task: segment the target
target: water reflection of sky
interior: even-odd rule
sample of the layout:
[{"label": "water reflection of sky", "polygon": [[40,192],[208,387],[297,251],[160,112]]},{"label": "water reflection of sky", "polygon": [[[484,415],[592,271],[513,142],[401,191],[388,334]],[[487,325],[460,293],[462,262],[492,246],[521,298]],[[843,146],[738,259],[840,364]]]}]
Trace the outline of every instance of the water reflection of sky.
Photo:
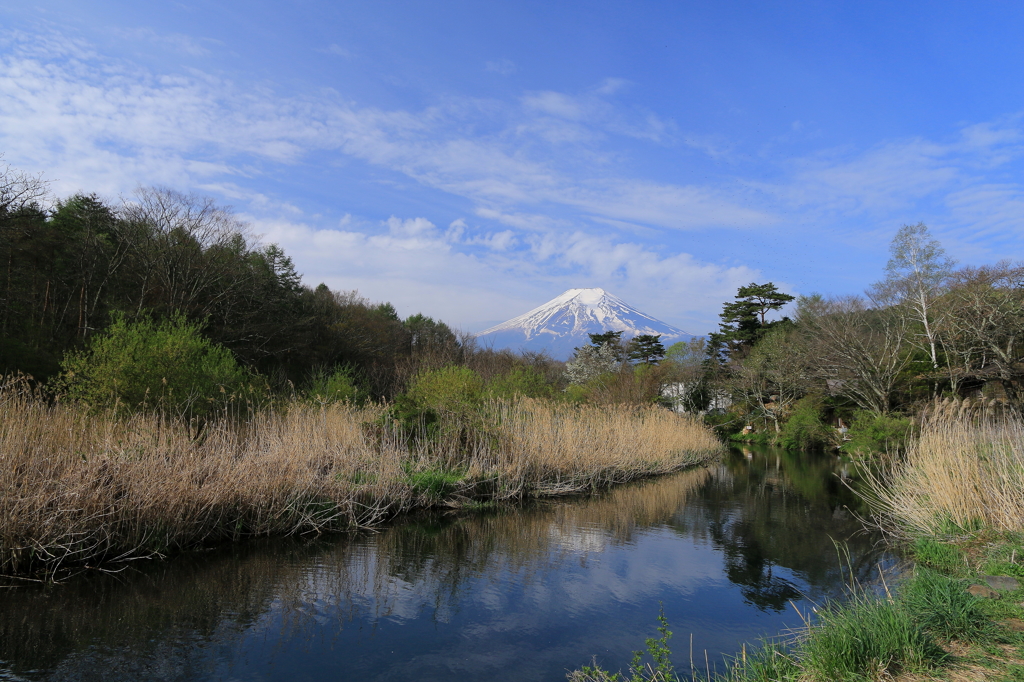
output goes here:
[{"label": "water reflection of sky", "polygon": [[[762,635],[774,635],[801,622],[789,601],[806,610],[801,593],[817,599],[839,591],[843,576],[831,537],[847,538],[858,527],[831,486],[832,462],[790,456],[786,462],[759,454],[751,458],[734,457],[710,471],[692,472],[615,490],[601,497],[545,504],[491,515],[417,519],[371,535],[325,539],[307,546],[273,542],[227,557],[215,553],[204,561],[180,559],[150,571],[108,582],[92,578],[99,591],[69,586],[40,590],[13,589],[0,621],[0,661],[26,679],[417,680],[556,680],[596,655],[604,666],[619,669],[654,631],[660,602],[671,624],[677,667],[689,671],[690,635],[702,669],[705,649],[713,663]],[[865,536],[851,539],[852,569],[866,579],[878,556]],[[38,646],[20,638],[15,618],[33,619],[31,633],[61,632]]]},{"label": "water reflection of sky", "polygon": [[[288,627],[294,615],[289,607],[276,603],[230,658],[244,662],[247,671],[269,668],[282,659],[304,660],[311,641],[319,641],[315,661],[289,670],[294,679],[322,679],[323,672],[336,666],[355,676],[373,679],[559,679],[566,668],[586,663],[592,653],[609,662],[627,660],[630,649],[652,635],[660,599],[678,636],[693,632],[696,650],[733,651],[748,636],[778,629],[777,615],[751,610],[738,590],[724,577],[722,555],[708,544],[682,543],[670,529],[654,528],[640,533],[628,544],[563,556],[534,575],[505,569],[497,574],[472,577],[461,588],[457,605],[438,605],[435,594],[405,583],[391,584],[387,596],[360,595],[366,613],[387,614],[380,618],[348,620],[339,616],[329,598],[313,600],[302,607],[309,610],[300,627]],[[264,648],[267,639],[275,639],[274,651]]]}]

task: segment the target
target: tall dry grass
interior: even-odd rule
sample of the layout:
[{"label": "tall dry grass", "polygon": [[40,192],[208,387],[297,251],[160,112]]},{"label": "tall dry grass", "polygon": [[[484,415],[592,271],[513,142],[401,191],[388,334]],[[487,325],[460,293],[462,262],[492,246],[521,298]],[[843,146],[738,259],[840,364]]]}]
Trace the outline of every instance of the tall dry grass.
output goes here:
[{"label": "tall dry grass", "polygon": [[1019,415],[994,405],[974,404],[968,401],[948,401],[933,408],[924,420],[919,438],[909,446],[906,458],[888,471],[871,475],[868,497],[883,517],[884,525],[914,535],[949,535],[987,528],[1002,531],[1024,531],[1024,422]]},{"label": "tall dry grass", "polygon": [[[123,419],[84,412],[71,405],[50,404],[12,383],[0,387],[0,575],[57,574],[68,568],[128,560],[245,536],[301,533],[375,526],[394,514],[419,506],[463,503],[472,499],[576,492],[698,464],[715,456],[722,446],[702,424],[658,409],[578,408],[531,400],[491,405],[489,423],[471,432],[469,443],[460,429],[441,430],[453,436],[437,441],[408,443],[399,431],[381,425],[382,406],[314,405],[295,403],[282,410],[262,413],[244,422],[228,419],[208,424],[199,439],[185,426],[148,414]],[[452,483],[441,493],[422,484],[421,472],[444,471]]]},{"label": "tall dry grass", "polygon": [[496,403],[491,418],[496,426],[483,432],[497,436],[489,443],[478,443],[467,463],[471,478],[486,477],[491,472],[499,472],[506,481],[516,482],[514,488],[530,488],[534,494],[556,494],[590,489],[646,476],[665,473],[708,460],[723,449],[711,431],[697,420],[654,407],[640,409],[623,406],[575,406],[528,399],[510,403]]}]

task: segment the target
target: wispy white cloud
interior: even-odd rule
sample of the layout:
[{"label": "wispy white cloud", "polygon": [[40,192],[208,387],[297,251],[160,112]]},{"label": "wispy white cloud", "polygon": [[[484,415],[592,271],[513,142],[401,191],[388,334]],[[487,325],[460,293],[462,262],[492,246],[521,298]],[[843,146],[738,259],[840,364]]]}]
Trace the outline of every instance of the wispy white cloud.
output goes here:
[{"label": "wispy white cloud", "polygon": [[951,154],[949,146],[922,139],[912,139],[885,143],[865,152],[850,150],[829,152],[796,161],[796,172],[782,192],[793,203],[815,206],[821,209],[850,213],[858,211],[887,212],[909,208],[917,201],[950,185],[961,172]]},{"label": "wispy white cloud", "polygon": [[497,73],[501,75],[510,75],[517,72],[517,66],[512,60],[505,58],[493,61],[487,61],[485,64],[485,70],[490,72]]},{"label": "wispy white cloud", "polygon": [[125,40],[141,43],[146,46],[162,46],[180,54],[195,57],[202,57],[211,54],[208,45],[220,45],[219,41],[207,38],[197,39],[187,35],[176,33],[165,34],[159,33],[148,27],[137,27],[133,28],[117,28],[112,30],[117,36]]},{"label": "wispy white cloud", "polygon": [[[391,300],[404,316],[424,309],[472,332],[513,316],[567,289],[581,285],[606,287],[628,300],[644,301],[646,310],[703,332],[704,321],[742,284],[755,280],[760,273],[741,265],[726,266],[702,262],[688,254],[663,254],[642,244],[621,242],[610,236],[598,237],[581,231],[565,234],[508,229],[496,232],[472,227],[460,218],[443,231],[424,217],[404,218],[393,216],[379,224],[346,217],[337,229],[320,228],[297,221],[246,215],[265,242],[279,243],[293,258],[309,284],[322,282],[339,289],[357,289],[375,300]],[[684,301],[678,299],[677,291],[693,291]]]},{"label": "wispy white cloud", "polygon": [[341,46],[336,43],[333,43],[326,47],[317,49],[318,52],[334,55],[346,58],[351,58],[353,55],[352,51],[347,48]]},{"label": "wispy white cloud", "polygon": [[[672,119],[619,104],[616,98],[630,83],[616,78],[579,92],[531,91],[506,100],[449,97],[417,111],[360,106],[331,91],[282,98],[267,85],[243,85],[209,72],[154,73],[129,62],[108,59],[80,41],[5,32],[0,38],[0,146],[10,164],[32,171],[45,170],[59,195],[82,189],[115,195],[145,183],[204,189],[239,204],[269,241],[280,240],[310,276],[344,288],[373,288],[367,294],[422,310],[428,294],[447,307],[435,314],[462,321],[498,321],[523,311],[512,307],[585,283],[612,289],[627,299],[650,301],[651,312],[685,327],[708,321],[738,286],[759,278],[755,268],[682,252],[672,232],[721,230],[732,236],[744,230],[825,224],[860,216],[875,225],[918,221],[923,213],[941,216],[944,233],[969,241],[968,231],[993,239],[1018,230],[1024,214],[1024,186],[1011,173],[1024,148],[1019,118],[968,125],[945,141],[918,137],[880,142],[868,149],[832,149],[771,163],[769,183],[756,174],[715,177],[686,183],[620,170],[615,143],[627,140],[673,155],[682,147],[698,151],[711,161],[733,155],[733,140],[680,132]],[[334,229],[323,228],[296,201],[276,196],[259,181],[332,154],[390,173],[383,181],[415,184],[458,197],[466,216],[441,229],[436,216],[349,218]],[[151,35],[139,28],[137,40],[158,39],[185,51],[207,44]],[[721,253],[742,254],[732,242]],[[673,300],[677,291],[689,291],[686,301]]]},{"label": "wispy white cloud", "polygon": [[[723,225],[760,224],[771,218],[733,203],[719,193],[695,187],[657,186],[630,178],[596,181],[558,169],[573,154],[590,159],[588,145],[617,129],[626,135],[659,137],[669,124],[649,116],[631,123],[595,94],[571,95],[552,92],[528,93],[518,105],[505,106],[497,115],[508,121],[506,129],[490,135],[465,134],[465,117],[495,114],[493,103],[458,100],[415,113],[354,106],[331,94],[307,98],[280,98],[269,92],[247,91],[222,78],[195,71],[171,76],[155,75],[128,64],[112,63],[99,57],[48,60],[28,55],[19,44],[1,59],[0,95],[8,105],[0,113],[0,138],[12,161],[29,160],[55,173],[61,188],[77,189],[88,184],[112,192],[141,182],[180,185],[223,183],[260,172],[260,163],[296,164],[313,151],[334,150],[405,175],[426,186],[459,195],[485,208],[551,204],[603,217],[677,228],[707,225],[721,214]],[[557,140],[580,148],[551,157],[547,151]],[[525,137],[540,143],[523,145]]]},{"label": "wispy white cloud", "polygon": [[606,78],[599,86],[594,89],[595,92],[600,95],[613,95],[623,90],[630,84],[628,80],[620,78]]}]

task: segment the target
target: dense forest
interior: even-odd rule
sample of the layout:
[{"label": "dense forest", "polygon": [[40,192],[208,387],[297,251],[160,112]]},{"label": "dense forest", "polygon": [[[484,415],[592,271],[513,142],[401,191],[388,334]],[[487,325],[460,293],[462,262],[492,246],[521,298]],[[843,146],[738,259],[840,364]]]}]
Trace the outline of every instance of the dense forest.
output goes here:
[{"label": "dense forest", "polygon": [[262,245],[252,237],[247,226],[210,199],[163,189],[141,189],[117,205],[83,193],[48,203],[45,183],[7,168],[0,177],[0,257],[4,267],[0,311],[0,371],[21,371],[44,383],[57,378],[68,355],[86,348],[117,320],[130,325],[175,320],[191,326],[216,347],[227,348],[241,366],[260,375],[274,391],[302,385],[321,373],[345,366],[372,397],[390,398],[422,357],[436,363],[459,359],[462,343],[448,326],[418,313],[401,320],[391,304],[373,304],[354,293],[333,291],[323,284],[312,288],[303,284],[290,259],[277,245]]}]

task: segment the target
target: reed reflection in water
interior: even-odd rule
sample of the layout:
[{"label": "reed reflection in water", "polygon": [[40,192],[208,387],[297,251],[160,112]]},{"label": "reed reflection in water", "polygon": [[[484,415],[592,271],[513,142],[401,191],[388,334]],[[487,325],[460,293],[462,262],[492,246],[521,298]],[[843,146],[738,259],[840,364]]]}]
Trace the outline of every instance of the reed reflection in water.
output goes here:
[{"label": "reed reflection in water", "polygon": [[[729,457],[720,465],[617,488],[602,495],[471,514],[417,516],[377,533],[314,539],[254,542],[181,557],[115,576],[89,575],[60,586],[0,588],[0,678],[96,680],[275,679],[563,679],[564,673],[598,655],[603,664],[617,668],[627,663],[630,650],[652,634],[660,600],[677,636],[679,663],[684,667],[690,631],[698,652],[708,649],[713,661],[757,636],[797,624],[787,600],[836,593],[842,579],[832,537],[842,541],[860,527],[844,508],[843,486],[835,486],[832,461],[760,452]],[[855,569],[867,579],[878,559],[870,537],[853,536],[850,547]]]}]

